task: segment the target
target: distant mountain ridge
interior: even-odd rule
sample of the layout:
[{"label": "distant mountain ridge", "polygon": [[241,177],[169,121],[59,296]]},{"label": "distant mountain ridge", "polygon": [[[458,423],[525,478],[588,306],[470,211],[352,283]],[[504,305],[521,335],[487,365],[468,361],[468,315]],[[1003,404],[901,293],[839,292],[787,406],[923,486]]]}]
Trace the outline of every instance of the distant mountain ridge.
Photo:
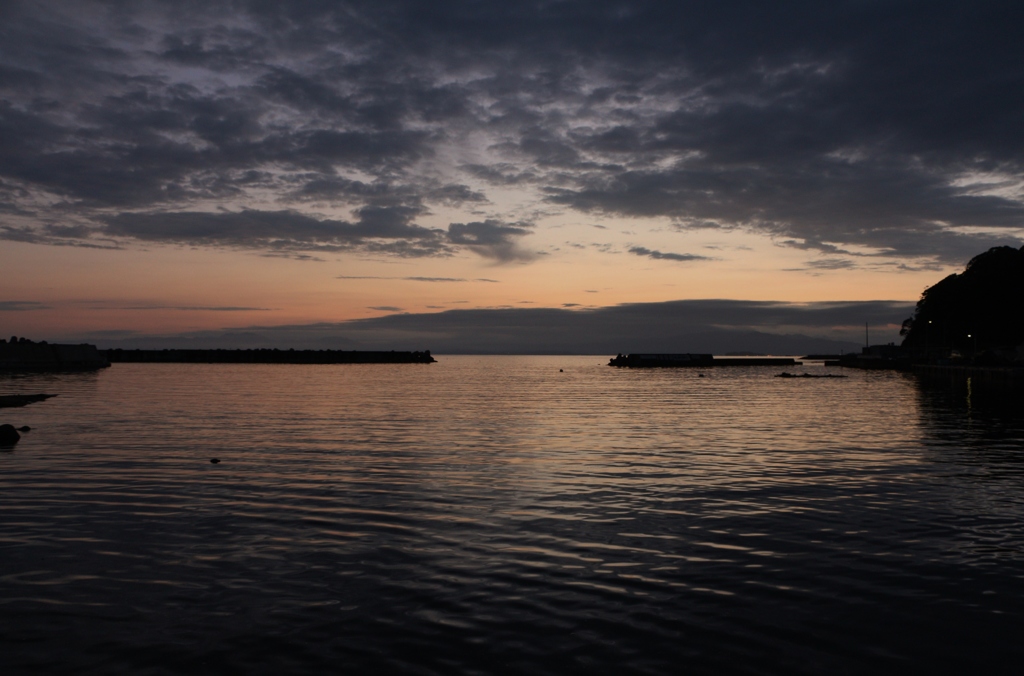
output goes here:
[{"label": "distant mountain ridge", "polygon": [[[543,335],[523,327],[506,328],[499,332],[438,334],[395,337],[381,336],[379,344],[428,346],[433,354],[579,354],[612,355],[621,352],[694,352],[720,354],[755,351],[759,354],[786,355],[799,355],[811,353],[836,353],[856,351],[861,347],[852,342],[831,340],[798,334],[776,334],[746,330],[715,329],[686,333],[653,333],[639,335],[625,329],[596,335],[586,335],[575,332],[565,334]],[[310,336],[298,332],[289,339],[288,335],[272,329],[266,331],[250,328],[242,332],[220,332],[199,336],[142,337],[120,341],[102,340],[103,348],[146,349],[241,349],[272,344],[295,345],[297,349],[324,349],[326,345],[344,345],[343,349],[365,349],[374,343],[374,334],[360,336],[361,340],[357,341],[341,336]]]},{"label": "distant mountain ridge", "polygon": [[430,350],[435,354],[580,354],[613,355],[622,352],[693,352],[722,354],[734,352],[786,355],[858,351],[863,344],[865,322],[870,323],[873,342],[897,341],[900,324],[914,309],[911,301],[848,301],[804,303],[708,299],[623,304],[591,308],[501,308],[453,309],[430,313],[394,313],[377,317],[346,321],[274,326],[253,326],[158,336],[81,335],[74,338],[97,343],[101,348],[137,348],[240,349],[273,348],[356,350]]}]

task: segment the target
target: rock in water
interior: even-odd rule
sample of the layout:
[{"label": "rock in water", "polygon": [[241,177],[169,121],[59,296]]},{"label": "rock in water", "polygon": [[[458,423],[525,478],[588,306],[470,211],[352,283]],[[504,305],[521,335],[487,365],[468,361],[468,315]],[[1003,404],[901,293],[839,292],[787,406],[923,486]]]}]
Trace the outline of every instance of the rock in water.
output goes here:
[{"label": "rock in water", "polygon": [[0,395],[0,408],[13,407],[21,407],[33,403],[39,402],[57,396],[52,394],[31,394],[29,395]]},{"label": "rock in water", "polygon": [[21,437],[17,430],[11,424],[0,425],[0,445],[5,445],[9,446],[17,443]]}]

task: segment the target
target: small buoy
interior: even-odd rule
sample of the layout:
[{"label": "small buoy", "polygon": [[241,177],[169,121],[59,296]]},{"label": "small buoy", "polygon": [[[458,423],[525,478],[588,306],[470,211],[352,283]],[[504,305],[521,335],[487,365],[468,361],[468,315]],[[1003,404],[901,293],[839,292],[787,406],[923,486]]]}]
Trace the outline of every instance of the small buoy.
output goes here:
[{"label": "small buoy", "polygon": [[564,371],[563,369],[559,369],[560,372],[564,372]]},{"label": "small buoy", "polygon": [[221,462],[220,459],[216,458],[213,458],[209,461],[213,464],[218,464]]},{"label": "small buoy", "polygon": [[19,432],[28,432],[32,429],[28,426],[20,426],[22,427],[17,428]]},{"label": "small buoy", "polygon": [[698,376],[699,378],[703,378],[705,377],[703,373],[699,373]]}]

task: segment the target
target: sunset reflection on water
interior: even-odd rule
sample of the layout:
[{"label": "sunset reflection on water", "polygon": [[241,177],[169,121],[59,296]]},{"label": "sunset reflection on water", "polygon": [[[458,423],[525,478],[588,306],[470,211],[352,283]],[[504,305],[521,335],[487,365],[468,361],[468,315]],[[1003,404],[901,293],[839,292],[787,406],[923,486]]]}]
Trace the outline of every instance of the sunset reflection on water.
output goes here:
[{"label": "sunset reflection on water", "polygon": [[442,357],[433,365],[119,365],[98,374],[44,375],[0,381],[5,392],[54,392],[60,397],[3,416],[34,428],[13,451],[0,455],[3,634],[1,665],[27,670],[130,672],[150,668],[173,672],[319,672],[336,668],[466,674],[475,670],[553,673],[591,669],[668,673],[682,665],[698,673],[796,672],[929,666],[943,670],[1018,660],[1020,561],[1024,552],[1024,425],[1011,414],[971,409],[898,373],[845,371],[846,379],[777,379],[778,367],[616,370],[599,357]]}]

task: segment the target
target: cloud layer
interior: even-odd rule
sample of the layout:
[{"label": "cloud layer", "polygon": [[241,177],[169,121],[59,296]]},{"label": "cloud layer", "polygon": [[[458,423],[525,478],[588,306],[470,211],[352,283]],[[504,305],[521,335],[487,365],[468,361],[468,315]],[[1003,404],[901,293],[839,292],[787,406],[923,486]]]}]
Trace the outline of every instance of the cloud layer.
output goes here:
[{"label": "cloud layer", "polygon": [[[108,347],[264,347],[326,349],[429,349],[438,353],[555,354],[615,354],[619,352],[710,352],[753,351],[777,354],[855,350],[862,341],[865,321],[873,327],[872,342],[898,340],[899,324],[913,313],[913,303],[880,301],[800,304],[764,301],[703,300],[629,304],[589,310],[553,309],[499,309],[453,310],[428,314],[408,313],[344,322],[197,332],[160,337],[82,336]],[[385,306],[372,309],[398,313],[402,308]]]},{"label": "cloud layer", "polygon": [[[659,1],[469,2],[426,3],[396,0],[273,3],[254,0],[15,2],[0,7],[0,238],[55,245],[118,247],[142,241],[242,249],[299,257],[346,251],[406,257],[449,256],[467,250],[496,263],[530,262],[538,254],[522,244],[534,230],[525,216],[502,214],[492,201],[498,191],[516,190],[531,208],[665,219],[679,229],[742,229],[769,235],[781,244],[827,254],[833,269],[865,256],[958,263],[994,244],[1018,241],[1024,219],[1024,42],[1018,38],[1024,7],[1005,3],[901,2],[668,3]],[[631,253],[678,262],[697,259],[640,245]],[[422,225],[441,208],[460,214],[442,227]]]}]

